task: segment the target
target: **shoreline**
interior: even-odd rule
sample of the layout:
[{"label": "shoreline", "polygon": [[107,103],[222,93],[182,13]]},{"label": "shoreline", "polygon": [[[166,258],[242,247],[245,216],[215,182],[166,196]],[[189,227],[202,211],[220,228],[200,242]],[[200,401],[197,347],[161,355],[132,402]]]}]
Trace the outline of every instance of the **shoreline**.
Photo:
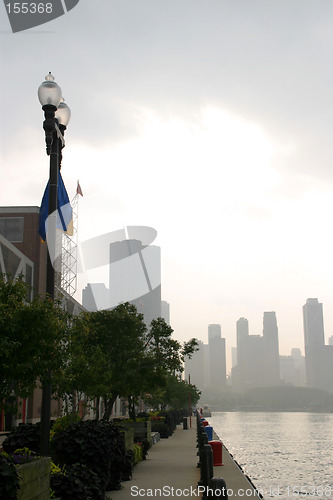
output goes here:
[{"label": "shoreline", "polygon": [[[260,499],[264,499],[263,495],[255,485],[253,481],[244,471],[238,462],[234,458],[215,431],[213,426],[213,439],[222,442],[222,458],[223,466],[213,466],[213,477],[225,479],[229,499],[230,498],[252,497]],[[209,422],[208,418],[205,419]]]}]

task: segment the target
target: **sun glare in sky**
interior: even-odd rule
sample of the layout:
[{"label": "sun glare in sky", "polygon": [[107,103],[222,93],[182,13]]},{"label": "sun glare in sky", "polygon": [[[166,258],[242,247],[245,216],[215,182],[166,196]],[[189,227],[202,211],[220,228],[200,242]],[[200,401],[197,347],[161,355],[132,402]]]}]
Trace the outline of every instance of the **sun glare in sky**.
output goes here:
[{"label": "sun glare in sky", "polygon": [[[66,152],[66,163],[80,163],[80,182],[85,195],[80,204],[80,241],[130,225],[145,225],[154,227],[158,232],[156,243],[162,250],[162,298],[171,302],[172,326],[179,338],[183,331],[206,341],[208,323],[221,323],[224,336],[228,332],[228,346],[235,345],[235,323],[240,316],[249,317],[251,334],[259,334],[262,328],[262,312],[276,309],[279,324],[285,326],[280,331],[280,353],[289,353],[295,342],[288,343],[289,331],[300,329],[298,346],[302,346],[302,326],[299,312],[308,295],[315,293],[320,282],[322,288],[330,273],[316,256],[318,250],[316,239],[308,237],[307,226],[311,223],[316,234],[327,241],[322,251],[325,256],[331,251],[324,219],[319,214],[327,213],[332,204],[329,191],[311,189],[311,185],[299,192],[288,185],[291,181],[279,168],[279,159],[293,153],[296,146],[278,143],[260,126],[216,107],[207,106],[193,119],[161,116],[143,109],[140,116],[140,132],[136,137],[95,150],[83,145],[73,145]],[[108,288],[108,266],[78,277],[81,289],[88,282],[104,282]],[[198,308],[194,325],[186,312],[194,307]],[[253,308],[260,312],[253,316]],[[224,316],[228,316],[229,323],[225,323]],[[288,311],[284,320],[283,310]]]}]

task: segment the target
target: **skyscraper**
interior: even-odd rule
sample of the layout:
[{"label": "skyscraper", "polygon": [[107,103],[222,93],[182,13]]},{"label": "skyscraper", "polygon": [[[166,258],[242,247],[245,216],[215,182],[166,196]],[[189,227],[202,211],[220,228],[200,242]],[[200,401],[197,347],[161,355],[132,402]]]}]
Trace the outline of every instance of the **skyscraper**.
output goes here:
[{"label": "skyscraper", "polygon": [[225,339],[221,337],[221,326],[218,324],[210,324],[208,327],[208,341],[209,363],[209,380],[210,378],[209,386],[215,386],[220,387],[226,385],[226,356]]},{"label": "skyscraper", "polygon": [[139,313],[143,313],[145,322],[148,328],[152,320],[161,317],[161,261],[160,248],[153,245],[144,245],[141,241],[134,239],[127,239],[122,241],[116,242],[110,244],[110,259],[109,278],[110,300],[111,307],[116,307],[119,303],[128,301],[136,306]]},{"label": "skyscraper", "polygon": [[124,302],[129,302],[136,306],[138,312],[143,314],[145,322],[148,328],[152,320],[161,317],[161,252],[158,246],[151,245],[158,233],[152,228],[145,226],[127,226],[122,229],[104,234],[86,241],[81,244],[82,269],[88,270],[109,265],[109,288],[104,287],[99,284],[92,284],[86,289],[85,298],[89,303],[92,310],[111,309]]},{"label": "skyscraper", "polygon": [[96,311],[106,309],[108,309],[110,305],[109,296],[109,291],[106,287],[104,283],[88,283],[82,291],[82,303],[83,307],[89,311]]},{"label": "skyscraper", "polygon": [[236,324],[237,346],[237,366],[233,370],[233,385],[236,390],[244,391],[249,388],[278,385],[280,383],[279,362],[278,331],[275,312],[265,312],[263,324],[263,336],[257,335],[249,335],[249,327],[248,320],[243,317],[238,320]]},{"label": "skyscraper", "polygon": [[305,345],[305,362],[307,386],[310,387],[332,391],[333,375],[333,346],[325,346],[324,330],[323,309],[322,303],[319,303],[317,298],[308,298],[303,308],[304,343]]},{"label": "skyscraper", "polygon": [[166,301],[162,300],[161,303],[161,316],[165,321],[169,326],[170,324],[170,304]]},{"label": "skyscraper", "polygon": [[237,367],[234,371],[233,383],[237,389],[242,390],[245,384],[247,368],[246,366],[247,354],[247,340],[249,336],[249,324],[247,318],[241,317],[236,323],[236,329],[237,351]]},{"label": "skyscraper", "polygon": [[318,345],[325,345],[324,334],[323,309],[322,303],[319,303],[317,298],[308,298],[305,305],[303,307],[304,340],[306,347]]},{"label": "skyscraper", "polygon": [[266,368],[265,372],[266,381],[266,385],[270,386],[274,386],[280,383],[279,351],[278,332],[276,314],[273,310],[270,312],[264,312],[263,323],[264,354]]},{"label": "skyscraper", "polygon": [[284,385],[291,385],[299,387],[303,387],[306,385],[305,374],[305,360],[304,356],[302,356],[300,348],[292,348],[290,356],[284,355],[280,356],[280,373],[281,383]]}]

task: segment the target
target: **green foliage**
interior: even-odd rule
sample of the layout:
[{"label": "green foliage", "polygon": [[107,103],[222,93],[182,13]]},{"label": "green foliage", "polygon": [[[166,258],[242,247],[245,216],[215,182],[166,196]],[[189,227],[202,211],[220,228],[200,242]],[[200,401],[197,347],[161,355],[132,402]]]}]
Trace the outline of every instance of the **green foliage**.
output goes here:
[{"label": "green foliage", "polygon": [[141,446],[140,445],[140,444],[135,443],[134,446],[134,461],[135,465],[141,461],[142,461],[143,457],[143,451]]},{"label": "green foliage", "polygon": [[14,453],[16,449],[21,448],[28,448],[34,452],[38,454],[40,453],[40,423],[32,424],[22,424],[17,427],[14,427],[8,436],[7,436],[2,445],[4,450],[8,453]]},{"label": "green foliage", "polygon": [[159,432],[161,438],[167,438],[172,435],[173,431],[171,429],[166,423],[157,421],[152,421],[151,428],[152,432]]},{"label": "green foliage", "polygon": [[58,466],[52,461],[51,462],[51,467],[50,472],[51,476],[53,474],[61,474],[62,472],[61,468]]},{"label": "green foliage", "polygon": [[61,432],[70,425],[77,422],[81,421],[81,420],[80,416],[76,413],[72,413],[65,415],[62,417],[57,418],[53,423],[50,433],[50,437],[51,441],[52,439],[57,432]]},{"label": "green foliage", "polygon": [[87,313],[83,313],[80,317],[74,319],[73,326],[70,332],[68,347],[69,360],[63,371],[60,387],[60,394],[71,394],[74,390],[84,392],[90,399],[103,398],[105,409],[104,419],[109,420],[113,404],[118,396],[127,396],[131,391],[131,383],[138,378],[137,367],[137,362],[144,350],[144,336],[146,328],[141,314],[137,313],[135,306],[125,302],[114,309]]},{"label": "green foliage", "polygon": [[184,380],[179,380],[177,377],[169,376],[167,386],[165,394],[165,402],[169,405],[174,409],[188,408],[190,396],[191,396],[191,405],[195,405],[199,399],[201,392],[193,385]]},{"label": "green foliage", "polygon": [[50,482],[51,488],[55,495],[60,497],[64,500],[104,500],[105,494],[104,485],[99,475],[85,465],[77,463],[65,468],[63,472],[54,474],[51,475],[51,480]]},{"label": "green foliage", "polygon": [[[147,337],[147,358],[152,360],[152,364],[154,367],[153,376],[156,382],[150,385],[145,392],[141,394],[150,406],[155,407],[170,405],[175,407],[175,401],[170,399],[167,391],[170,384],[170,378],[178,380],[175,374],[183,371],[183,363],[186,356],[190,357],[198,348],[198,343],[196,338],[182,344],[172,337],[173,331],[171,327],[161,318],[152,321]],[[177,400],[177,407],[183,407],[183,402],[180,404]]]},{"label": "green foliage", "polygon": [[61,466],[66,465],[66,467],[79,463],[88,467],[99,475],[102,480],[104,485],[104,489],[119,489],[121,477],[120,466],[124,460],[125,452],[124,435],[117,425],[111,422],[95,421],[83,421],[70,425],[61,432],[57,432],[54,436],[51,443],[51,453],[55,462]]},{"label": "green foliage", "polygon": [[[0,400],[16,402],[16,398],[10,398],[13,394],[23,398],[28,396],[36,386],[37,379],[46,380],[46,375],[49,370],[57,371],[63,363],[63,353],[66,343],[67,315],[56,302],[49,299],[42,300],[37,296],[31,303],[26,301],[29,286],[21,280],[14,282],[0,280]],[[15,405],[10,410],[15,411]]]},{"label": "green foliage", "polygon": [[142,460],[146,460],[147,455],[149,450],[151,447],[151,445],[147,438],[143,438],[145,439],[136,440],[135,445],[139,445],[141,447],[142,455]]},{"label": "green foliage", "polygon": [[201,391],[198,390],[196,386],[178,378],[177,376],[168,373],[165,379],[165,386],[163,390],[161,389],[150,395],[149,398],[145,398],[146,403],[155,408],[168,406],[174,409],[179,409],[188,408],[190,396],[191,396],[191,405],[195,405],[200,397]]},{"label": "green foliage", "polygon": [[36,456],[36,453],[31,450],[27,447],[23,447],[23,448],[16,449],[14,452],[14,454],[23,454],[29,456]]},{"label": "green foliage", "polygon": [[151,420],[151,428],[152,432],[159,432],[161,438],[167,438],[172,435],[177,426],[181,423],[183,418],[184,412],[183,410],[172,409],[170,410],[163,410],[154,415],[154,416]]},{"label": "green foliage", "polygon": [[105,411],[102,419],[109,420],[114,402],[118,396],[127,398],[131,417],[135,420],[135,407],[139,397],[149,394],[158,404],[179,404],[175,397],[167,401],[168,377],[177,371],[181,371],[185,354],[189,356],[196,350],[197,341],[193,339],[182,345],[172,337],[173,330],[161,317],[152,322],[148,333],[142,317],[134,306],[128,303],[121,304],[112,310],[83,313],[80,317],[72,318],[62,310],[58,302],[47,299],[42,301],[38,296],[31,302],[26,301],[28,287],[21,279],[14,283],[7,281],[0,281],[0,400],[12,406],[10,411],[15,411],[16,397],[27,397],[35,388],[37,379],[43,383],[48,381],[48,374],[52,371],[52,388],[72,410],[85,395],[84,407],[89,408],[89,401],[99,401],[103,399]]},{"label": "green foliage", "polygon": [[15,500],[17,496],[17,492],[19,488],[19,477],[15,466],[4,454],[0,453],[0,498],[8,500]]},{"label": "green foliage", "polygon": [[19,465],[33,461],[39,458],[39,457],[35,455],[37,454],[29,449],[30,448],[25,447],[24,448],[18,449],[13,452],[15,453],[8,454],[7,457],[13,464],[18,465]]},{"label": "green foliage", "polygon": [[132,475],[133,467],[135,463],[135,454],[133,450],[127,449],[126,448],[124,459],[121,463],[120,465],[121,481],[127,481],[131,479]]},{"label": "green foliage", "polygon": [[160,318],[152,320],[148,337],[148,348],[150,353],[154,358],[157,365],[165,370],[170,371],[182,370],[182,366],[179,354],[181,349],[181,344],[176,340],[172,338],[173,329],[167,324],[163,318]]}]

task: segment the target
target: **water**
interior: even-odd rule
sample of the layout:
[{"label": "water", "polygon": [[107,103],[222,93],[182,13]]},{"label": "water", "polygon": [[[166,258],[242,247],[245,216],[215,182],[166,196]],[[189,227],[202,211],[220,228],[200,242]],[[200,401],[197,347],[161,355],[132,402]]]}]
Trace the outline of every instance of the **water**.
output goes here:
[{"label": "water", "polygon": [[214,412],[212,417],[208,418],[210,424],[233,456],[241,466],[245,473],[249,476],[265,498],[276,497],[280,500],[294,498],[333,498],[333,414],[318,413],[256,412]]}]

